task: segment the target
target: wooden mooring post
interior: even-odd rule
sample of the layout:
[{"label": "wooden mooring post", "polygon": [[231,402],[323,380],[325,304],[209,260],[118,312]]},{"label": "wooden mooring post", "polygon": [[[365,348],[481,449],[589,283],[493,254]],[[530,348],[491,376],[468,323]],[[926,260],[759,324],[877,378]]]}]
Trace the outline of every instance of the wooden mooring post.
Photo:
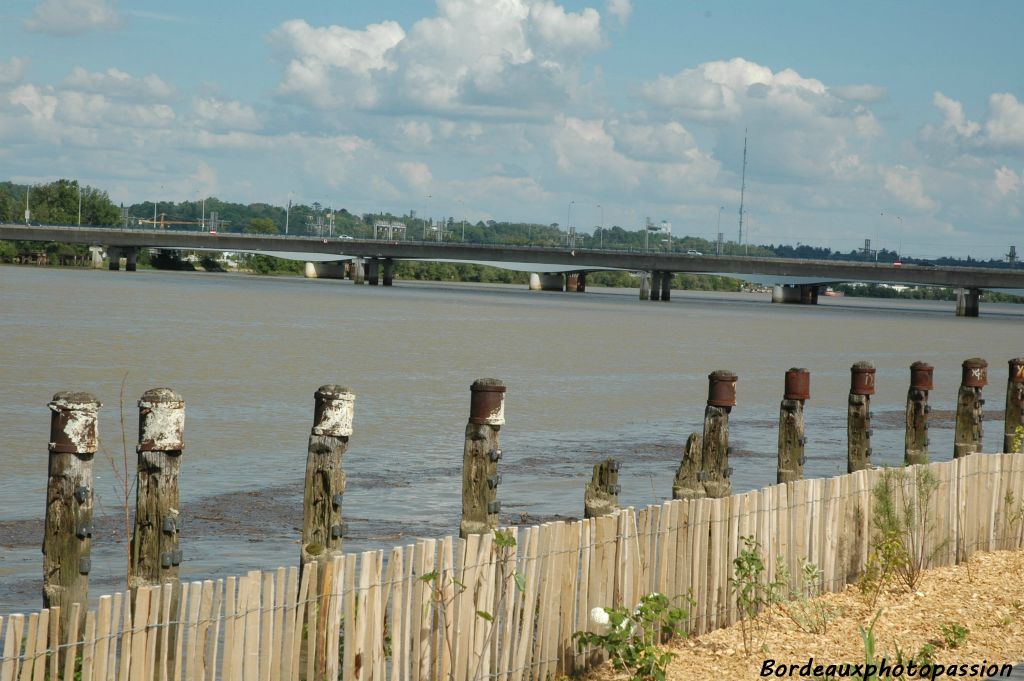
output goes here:
[{"label": "wooden mooring post", "polygon": [[969,358],[962,363],[962,379],[958,394],[955,428],[954,458],[960,458],[981,450],[983,435],[983,406],[982,389],[987,383],[987,361],[980,358]]},{"label": "wooden mooring post", "polygon": [[179,478],[181,457],[184,446],[184,430],[185,404],[180,395],[167,388],[158,388],[145,391],[138,403],[139,413],[139,436],[137,450],[136,504],[134,529],[131,541],[131,564],[129,586],[133,592],[140,586],[151,586],[177,581],[182,555],[180,544],[180,501]]},{"label": "wooden mooring post", "polygon": [[584,497],[584,518],[592,518],[612,514],[619,508],[618,501],[618,495],[622,489],[618,483],[620,464],[613,458],[609,458],[594,465],[592,481],[586,485]]},{"label": "wooden mooring post", "polygon": [[683,456],[673,481],[672,492],[673,499],[695,499],[707,497],[703,482],[702,453],[702,435],[695,432],[690,434],[685,445]]},{"label": "wooden mooring post", "polygon": [[918,360],[910,366],[910,386],[908,390],[906,406],[905,454],[904,461],[905,465],[924,464],[929,462],[929,452],[928,417],[930,412],[929,393],[933,388],[933,366]]},{"label": "wooden mooring post", "polygon": [[729,426],[728,419],[732,407],[736,405],[736,390],[737,374],[724,370],[718,370],[709,374],[709,393],[705,412],[701,459],[703,482],[707,498],[724,498],[731,494],[731,479],[732,470],[729,466]]},{"label": "wooden mooring post", "polygon": [[86,392],[61,391],[55,394],[48,406],[51,412],[46,513],[44,525],[43,551],[43,608],[60,607],[62,629],[66,631],[73,604],[78,604],[83,613],[88,607],[88,576],[91,570],[91,539],[93,531],[93,464],[98,445],[97,411],[101,404],[95,396]]},{"label": "wooden mooring post", "polygon": [[875,393],[875,367],[869,362],[858,362],[851,366],[851,386],[848,403],[848,473],[870,468],[871,444],[871,424],[870,397]]},{"label": "wooden mooring post", "polygon": [[355,393],[347,388],[336,385],[323,385],[314,394],[314,420],[309,439],[303,501],[303,528],[300,555],[302,565],[314,561],[324,564],[342,553],[342,541],[345,530],[343,520],[342,505],[346,482],[342,459],[353,431]]},{"label": "wooden mooring post", "polygon": [[778,442],[778,457],[777,482],[781,483],[797,481],[803,479],[803,468],[805,460],[805,447],[806,441],[805,430],[804,403],[810,396],[810,374],[806,368],[791,368],[785,374],[785,391],[780,407]]},{"label": "wooden mooring post", "polygon": [[1014,452],[1014,446],[1017,435],[1016,430],[1024,424],[1024,357],[1020,357],[1009,360],[1009,375],[1008,379],[1004,426],[1004,437],[1003,452]]},{"label": "wooden mooring post", "polygon": [[497,498],[497,488],[501,481],[497,463],[502,456],[499,440],[499,431],[504,422],[504,399],[506,387],[501,380],[490,378],[476,380],[471,386],[471,399],[470,414],[465,433],[463,469],[462,514],[460,525],[460,537],[464,538],[471,534],[485,534],[498,527],[500,503]]}]

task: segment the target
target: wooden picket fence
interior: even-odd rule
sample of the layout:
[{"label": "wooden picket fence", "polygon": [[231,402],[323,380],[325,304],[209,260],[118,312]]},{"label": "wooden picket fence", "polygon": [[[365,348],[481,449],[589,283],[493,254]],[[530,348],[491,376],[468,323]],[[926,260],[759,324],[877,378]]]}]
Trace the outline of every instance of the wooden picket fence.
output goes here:
[{"label": "wooden picket fence", "polygon": [[[572,633],[589,628],[592,607],[635,604],[647,592],[693,596],[689,627],[696,634],[736,622],[738,613],[727,582],[746,535],[759,540],[771,580],[783,561],[795,581],[802,557],[820,566],[822,590],[841,590],[863,571],[869,551],[874,490],[884,471],[874,470],[778,485],[727,498],[674,501],[594,519],[509,529],[506,534],[423,540],[390,550],[340,556],[327,563],[224,579],[139,589],[133,599],[123,593],[104,597],[83,616],[77,607],[63,619],[57,609],[0,618],[0,635],[6,630],[0,661],[0,681],[214,681],[289,681],[323,679],[411,681],[497,679],[504,681],[539,681],[580,670],[602,659],[595,651],[576,651]],[[976,454],[958,460],[903,469],[896,496],[914,502],[920,546],[935,566],[960,562],[975,551],[1024,548],[1024,522],[1019,511],[1024,494],[1024,454]],[[938,483],[938,490],[926,500],[916,493],[917,470],[927,468]]]}]

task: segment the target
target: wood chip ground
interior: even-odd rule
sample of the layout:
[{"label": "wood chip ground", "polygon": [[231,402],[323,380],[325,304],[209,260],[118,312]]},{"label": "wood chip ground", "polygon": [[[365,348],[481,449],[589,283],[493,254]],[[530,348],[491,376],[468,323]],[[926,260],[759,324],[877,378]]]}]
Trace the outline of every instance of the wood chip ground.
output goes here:
[{"label": "wood chip ground", "polygon": [[[812,656],[816,664],[863,663],[865,654],[859,627],[867,627],[880,609],[881,613],[874,628],[878,657],[885,656],[894,665],[898,648],[911,657],[930,642],[935,648],[935,662],[944,664],[1005,663],[1024,662],[1024,550],[977,553],[966,564],[927,571],[913,594],[897,587],[882,593],[874,607],[854,584],[844,591],[819,597],[841,613],[829,626],[825,634],[805,633],[778,608],[767,615],[766,632],[754,652],[746,655],[739,624],[694,638],[677,640],[668,646],[677,655],[669,667],[668,681],[697,681],[758,679],[765,659],[774,659],[777,663],[802,665]],[[970,630],[963,645],[952,649],[945,644],[941,626],[958,624]],[[605,681],[628,678],[606,664],[589,674],[588,681]]]}]

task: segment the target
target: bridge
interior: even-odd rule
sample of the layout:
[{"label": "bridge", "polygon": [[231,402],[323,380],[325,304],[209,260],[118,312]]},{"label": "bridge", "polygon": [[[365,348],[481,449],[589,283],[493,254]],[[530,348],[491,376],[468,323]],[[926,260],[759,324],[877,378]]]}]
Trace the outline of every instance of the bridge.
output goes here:
[{"label": "bridge", "polygon": [[108,252],[110,269],[119,269],[121,257],[126,260],[126,270],[134,270],[138,251],[142,248],[260,253],[313,261],[306,266],[314,276],[343,277],[346,268],[329,264],[352,260],[347,270],[356,283],[378,284],[383,273],[383,286],[392,285],[395,260],[449,261],[490,264],[534,272],[530,287],[584,292],[587,272],[603,270],[621,270],[641,273],[640,299],[669,301],[673,273],[724,275],[773,285],[773,303],[816,304],[821,287],[836,283],[863,282],[958,288],[957,316],[978,316],[981,291],[988,290],[1024,295],[1024,271],[969,267],[939,267],[888,263],[649,252],[630,250],[586,249],[415,241],[394,241],[251,234],[0,224],[0,240],[41,241],[91,245],[97,258],[101,246]]}]

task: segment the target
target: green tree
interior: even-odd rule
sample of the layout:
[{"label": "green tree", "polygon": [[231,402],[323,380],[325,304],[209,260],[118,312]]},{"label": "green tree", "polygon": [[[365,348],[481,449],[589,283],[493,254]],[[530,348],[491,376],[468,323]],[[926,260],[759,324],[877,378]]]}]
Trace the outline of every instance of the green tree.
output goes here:
[{"label": "green tree", "polygon": [[252,219],[249,224],[244,230],[245,233],[256,234],[269,234],[271,235],[279,233],[278,228],[270,218],[260,217]]}]

